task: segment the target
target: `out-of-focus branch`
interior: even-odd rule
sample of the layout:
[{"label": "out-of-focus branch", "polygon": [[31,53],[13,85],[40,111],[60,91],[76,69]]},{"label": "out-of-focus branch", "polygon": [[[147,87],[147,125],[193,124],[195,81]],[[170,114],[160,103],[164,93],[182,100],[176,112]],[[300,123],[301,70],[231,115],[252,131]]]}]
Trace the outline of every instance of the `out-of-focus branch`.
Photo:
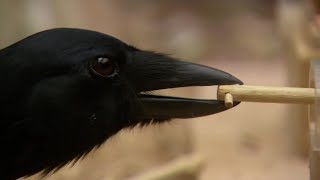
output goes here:
[{"label": "out-of-focus branch", "polygon": [[172,179],[179,176],[186,175],[196,175],[201,171],[205,164],[203,156],[198,154],[192,154],[190,155],[186,155],[170,162],[169,163],[159,167],[157,167],[150,171],[137,176],[129,180],[165,180]]}]

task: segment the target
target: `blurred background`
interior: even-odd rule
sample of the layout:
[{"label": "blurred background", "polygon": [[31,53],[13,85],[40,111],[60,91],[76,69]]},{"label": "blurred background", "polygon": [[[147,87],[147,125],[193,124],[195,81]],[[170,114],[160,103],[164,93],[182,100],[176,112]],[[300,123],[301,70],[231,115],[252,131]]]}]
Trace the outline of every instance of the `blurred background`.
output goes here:
[{"label": "blurred background", "polygon": [[[310,13],[317,10],[317,1],[297,0],[244,0],[240,1],[224,0],[67,0],[48,1],[38,0],[12,1],[0,0],[0,49],[5,47],[27,36],[42,30],[59,27],[85,28],[102,32],[116,37],[141,49],[159,51],[187,61],[191,61],[217,68],[231,73],[249,85],[308,87],[309,57],[313,55],[317,45],[317,24],[317,19]],[[83,160],[48,177],[47,180],[107,180],[146,179],[147,175],[157,174],[159,170],[166,171],[175,166],[177,160],[189,165],[177,173],[161,179],[192,180],[209,180],[213,179],[226,180],[300,180],[309,178],[308,159],[308,113],[306,105],[269,104],[263,103],[243,103],[229,111],[206,117],[187,120],[175,120],[170,123],[122,131],[108,141],[99,149],[91,153]],[[194,87],[158,92],[162,94],[201,98],[215,98],[216,87]],[[39,179],[38,175],[27,179]]]}]

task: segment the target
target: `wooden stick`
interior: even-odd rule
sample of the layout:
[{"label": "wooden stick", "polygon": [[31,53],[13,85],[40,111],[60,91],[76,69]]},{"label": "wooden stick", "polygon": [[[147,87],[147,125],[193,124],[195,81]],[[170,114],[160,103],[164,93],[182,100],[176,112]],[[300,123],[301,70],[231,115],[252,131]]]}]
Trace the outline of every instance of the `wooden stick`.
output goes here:
[{"label": "wooden stick", "polygon": [[282,87],[278,87],[258,86],[236,85],[223,85],[218,87],[217,96],[218,100],[225,100],[226,96],[229,92],[232,96],[234,101],[262,102],[279,103],[287,103],[308,104],[313,104],[315,100],[315,88],[304,88]]}]

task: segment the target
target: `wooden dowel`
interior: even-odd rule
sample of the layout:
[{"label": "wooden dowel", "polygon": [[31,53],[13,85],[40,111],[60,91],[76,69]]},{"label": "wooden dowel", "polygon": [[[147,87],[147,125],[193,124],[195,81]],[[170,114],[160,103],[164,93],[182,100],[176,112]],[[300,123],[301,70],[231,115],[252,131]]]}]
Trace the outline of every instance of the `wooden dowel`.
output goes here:
[{"label": "wooden dowel", "polygon": [[233,101],[237,101],[260,102],[284,103],[310,104],[313,104],[315,100],[315,88],[304,88],[282,87],[278,87],[258,86],[236,85],[223,85],[218,87],[217,96],[218,100],[225,100],[226,96],[229,92],[233,97]]}]

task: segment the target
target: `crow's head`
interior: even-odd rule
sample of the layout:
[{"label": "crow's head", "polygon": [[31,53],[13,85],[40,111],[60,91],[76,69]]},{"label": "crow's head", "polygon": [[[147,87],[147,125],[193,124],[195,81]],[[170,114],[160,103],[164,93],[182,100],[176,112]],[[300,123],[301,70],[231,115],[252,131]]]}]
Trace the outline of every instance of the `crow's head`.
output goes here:
[{"label": "crow's head", "polygon": [[60,28],[40,32],[14,44],[0,51],[0,79],[1,87],[0,91],[1,109],[1,143],[6,148],[2,151],[11,157],[4,160],[8,165],[8,172],[16,171],[16,177],[32,174],[44,170],[48,172],[64,165],[74,159],[78,159],[103,142],[121,129],[139,124],[148,124],[152,122],[160,122],[174,118],[192,118],[212,114],[226,110],[224,103],[216,100],[201,100],[149,95],[144,94],[143,92],[161,89],[191,86],[201,86],[235,84],[243,84],[240,80],[225,72],[212,68],[187,62],[180,61],[158,53],[140,50],[108,35],[92,31],[77,29]]}]

